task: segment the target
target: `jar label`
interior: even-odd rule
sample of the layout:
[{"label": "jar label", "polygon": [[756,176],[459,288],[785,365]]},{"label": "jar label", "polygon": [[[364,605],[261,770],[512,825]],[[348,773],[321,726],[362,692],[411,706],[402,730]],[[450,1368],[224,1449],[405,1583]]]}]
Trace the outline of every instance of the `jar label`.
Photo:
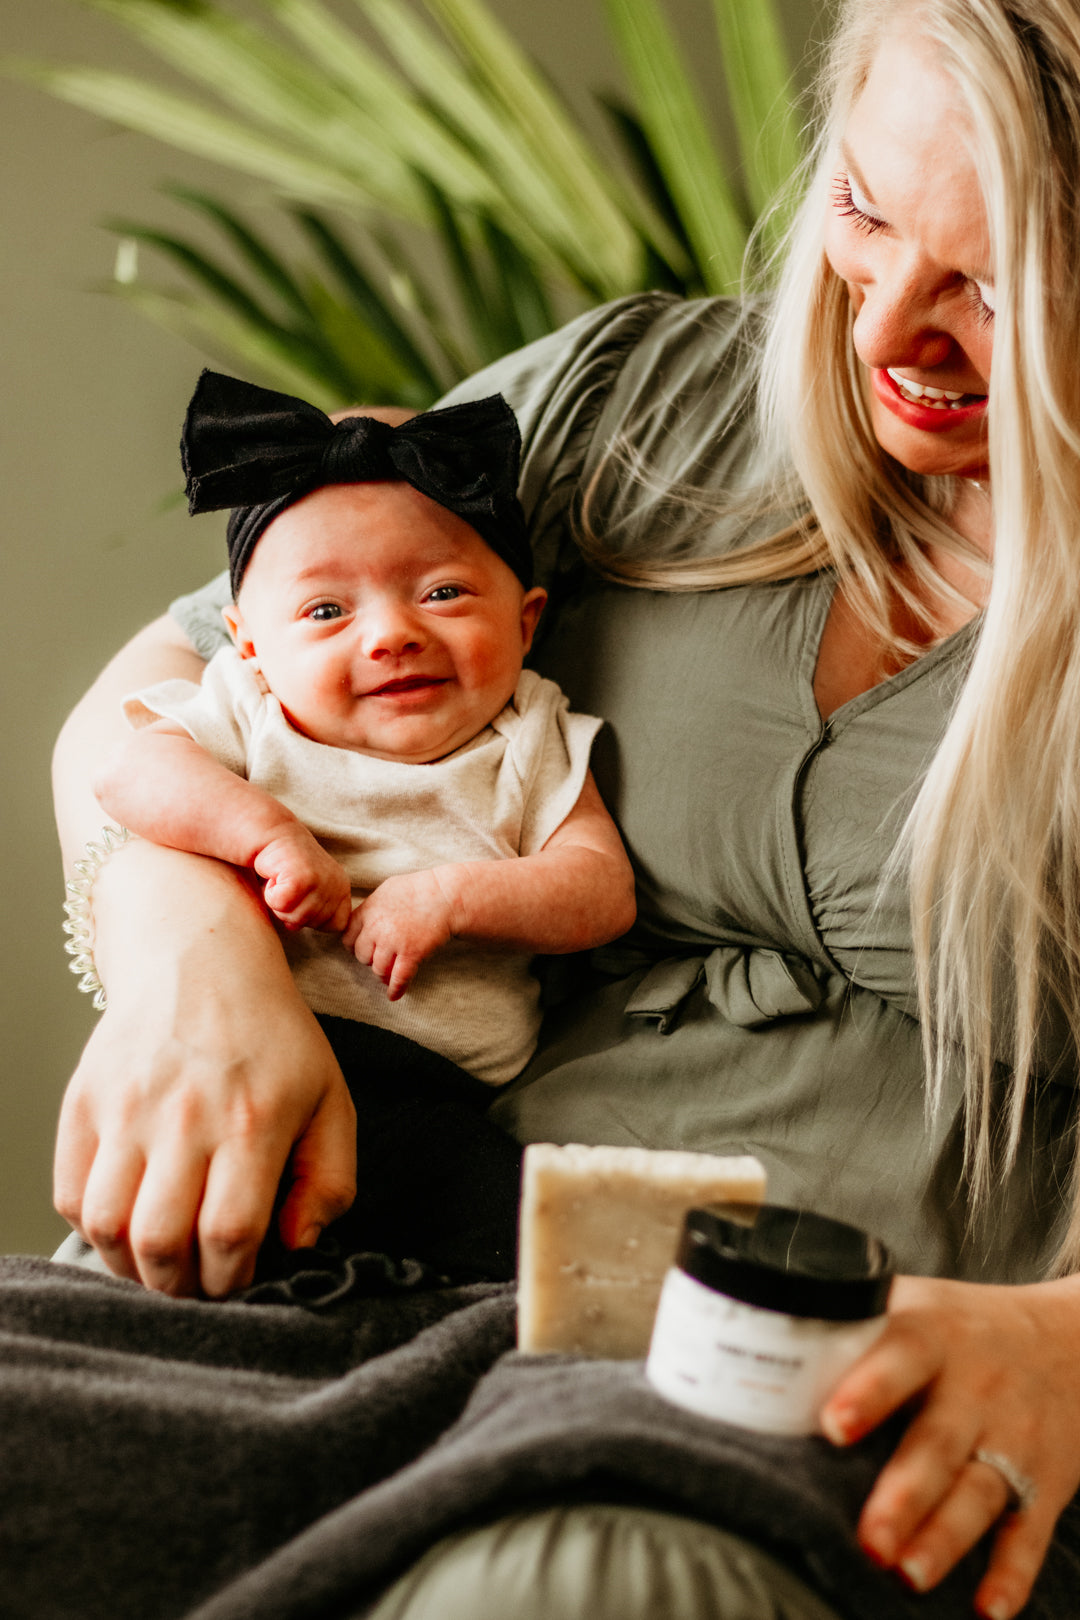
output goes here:
[{"label": "jar label", "polygon": [[661,1295],[645,1374],[664,1397],[699,1414],[761,1431],[793,1435],[816,1433],[820,1409],[847,1369],[881,1333],[885,1322],[884,1315],[853,1323],[801,1318],[743,1303],[708,1288],[676,1267],[668,1272]]}]

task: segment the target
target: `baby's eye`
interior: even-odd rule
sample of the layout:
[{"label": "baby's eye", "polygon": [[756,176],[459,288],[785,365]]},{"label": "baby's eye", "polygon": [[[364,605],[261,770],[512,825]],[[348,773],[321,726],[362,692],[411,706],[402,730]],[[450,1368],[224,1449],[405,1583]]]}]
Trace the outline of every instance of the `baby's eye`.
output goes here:
[{"label": "baby's eye", "polygon": [[341,617],[342,610],[339,604],[328,602],[316,604],[309,612],[309,617],[316,622],[327,622]]},{"label": "baby's eye", "polygon": [[430,602],[444,602],[456,600],[462,593],[461,588],[455,585],[447,584],[435,588],[427,594],[426,600]]}]

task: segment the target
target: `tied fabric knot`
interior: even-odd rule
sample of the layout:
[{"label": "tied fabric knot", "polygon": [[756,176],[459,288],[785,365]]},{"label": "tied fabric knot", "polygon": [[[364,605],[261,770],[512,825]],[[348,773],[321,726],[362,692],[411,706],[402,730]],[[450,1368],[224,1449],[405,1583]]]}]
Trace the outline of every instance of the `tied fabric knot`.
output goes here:
[{"label": "tied fabric knot", "polygon": [[825,994],[809,963],[771,948],[726,944],[715,947],[707,956],[668,958],[656,963],[645,975],[625,1004],[627,1015],[653,1021],[661,1034],[668,1034],[691,997],[703,983],[707,999],[729,1022],[748,1029],[763,1027],[779,1019],[816,1012]]},{"label": "tied fabric knot", "polygon": [[312,491],[330,484],[400,479],[467,522],[529,589],[532,583],[532,559],[524,516],[516,495],[522,442],[515,415],[501,394],[420,414],[396,428],[373,417],[350,416],[335,424],[322,410],[298,398],[204,369],[189,404],[181,442],[181,457],[191,514],[232,508],[227,534],[232,588],[235,597],[258,538],[280,513]]},{"label": "tied fabric knot", "polygon": [[319,463],[319,482],[332,483],[369,480],[396,476],[389,446],[394,430],[390,425],[374,418],[352,417],[333,425],[334,431],[324,444]]}]

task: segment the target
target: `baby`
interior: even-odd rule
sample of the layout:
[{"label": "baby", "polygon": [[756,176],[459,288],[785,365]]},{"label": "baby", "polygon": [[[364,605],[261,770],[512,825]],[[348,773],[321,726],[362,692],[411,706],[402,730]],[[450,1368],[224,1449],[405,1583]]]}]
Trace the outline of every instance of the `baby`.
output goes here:
[{"label": "baby", "polygon": [[263,882],[263,901],[282,925],[297,986],[326,1028],[360,1105],[361,1148],[375,1112],[420,1094],[431,1099],[440,1080],[476,1114],[469,1086],[501,1084],[520,1071],[533,1049],[541,1013],[531,957],[586,949],[622,934],[634,919],[632,870],[592,780],[587,758],[599,721],[571,713],[558,687],[521,667],[546,596],[531,580],[531,559],[516,493],[519,441],[515,418],[501,397],[421,415],[398,429],[356,414],[337,423],[300,401],[206,371],[189,406],[182,449],[192,511],[233,507],[228,533],[233,603],[224,613],[234,645],[211,660],[201,685],[171,681],[126,700],[134,732],[95,784],[107,812],[142,836],[248,868]]}]

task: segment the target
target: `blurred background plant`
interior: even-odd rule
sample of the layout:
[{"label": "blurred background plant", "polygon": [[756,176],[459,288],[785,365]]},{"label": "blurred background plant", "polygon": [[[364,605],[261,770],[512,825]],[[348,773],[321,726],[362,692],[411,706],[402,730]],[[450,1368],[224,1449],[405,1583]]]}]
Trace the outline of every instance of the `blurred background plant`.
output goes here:
[{"label": "blurred background plant", "polygon": [[[455,381],[593,303],[654,286],[689,294],[735,291],[750,247],[752,263],[761,264],[785,222],[800,154],[797,100],[772,0],[711,0],[738,157],[726,161],[659,0],[601,0],[630,88],[630,100],[599,97],[619,163],[591,136],[482,0],[357,0],[355,26],[317,0],[251,0],[244,11],[227,0],[83,0],[135,36],[166,67],[166,82],[77,66],[9,61],[7,70],[109,120],[253,177],[272,190],[299,243],[283,251],[279,228],[259,228],[206,190],[164,188],[201,223],[192,235],[125,219],[109,222],[119,239],[111,293],[234,371],[333,408],[358,401],[426,407]],[[181,272],[171,285],[143,274],[145,257]],[[201,91],[195,98],[167,82],[177,75]]]}]

